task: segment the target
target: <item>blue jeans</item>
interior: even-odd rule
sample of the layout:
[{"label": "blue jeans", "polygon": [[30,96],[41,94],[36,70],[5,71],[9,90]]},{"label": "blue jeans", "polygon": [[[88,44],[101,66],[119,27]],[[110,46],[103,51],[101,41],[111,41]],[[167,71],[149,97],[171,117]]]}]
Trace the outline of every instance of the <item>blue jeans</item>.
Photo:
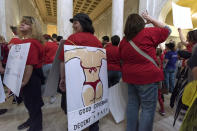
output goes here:
[{"label": "blue jeans", "polygon": [[121,76],[121,72],[119,71],[108,71],[108,87],[114,86],[115,84],[119,83]]},{"label": "blue jeans", "polygon": [[[127,117],[127,127],[126,131],[152,131],[153,127],[154,116],[156,108],[157,102],[158,88],[158,84],[154,83],[150,84],[144,85],[140,85],[128,84],[128,98]],[[140,111],[140,107],[142,108],[141,112],[138,111]]]},{"label": "blue jeans", "polygon": [[52,69],[52,64],[47,64],[42,67],[44,76],[45,78],[45,84],[41,86],[41,89],[43,95],[45,88],[46,90],[46,81],[50,72],[51,67]]},{"label": "blue jeans", "polygon": [[166,87],[169,91],[170,92],[172,93],[175,86],[175,69],[165,69],[165,85]]}]

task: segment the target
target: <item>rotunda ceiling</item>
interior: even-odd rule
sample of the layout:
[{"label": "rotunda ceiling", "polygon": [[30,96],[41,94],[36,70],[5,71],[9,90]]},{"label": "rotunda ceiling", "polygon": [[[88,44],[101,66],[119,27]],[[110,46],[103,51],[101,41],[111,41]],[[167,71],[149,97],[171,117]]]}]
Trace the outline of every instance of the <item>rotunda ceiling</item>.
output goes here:
[{"label": "rotunda ceiling", "polygon": [[[111,6],[112,2],[112,0],[73,0],[73,14],[74,14],[82,12],[88,14],[93,20],[101,14],[109,7]],[[44,22],[47,23],[51,23],[56,24],[57,20],[57,0],[33,0],[38,8],[41,16]]]}]

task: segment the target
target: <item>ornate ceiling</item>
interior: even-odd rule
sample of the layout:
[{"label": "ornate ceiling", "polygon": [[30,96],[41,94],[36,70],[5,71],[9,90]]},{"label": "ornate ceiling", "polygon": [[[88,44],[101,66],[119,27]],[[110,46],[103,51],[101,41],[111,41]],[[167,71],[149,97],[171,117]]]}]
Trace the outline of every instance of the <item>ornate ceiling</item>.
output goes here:
[{"label": "ornate ceiling", "polygon": [[[179,0],[175,3],[181,6],[187,7],[191,8],[192,21],[194,28],[197,28],[197,0]],[[167,24],[172,25],[173,25],[172,11],[171,10],[167,16],[166,21]]]},{"label": "ornate ceiling", "polygon": [[[74,11],[73,14],[79,13],[82,12],[88,14],[93,20],[101,14],[112,4],[112,0],[73,0],[73,7]],[[33,0],[38,8],[42,18],[45,23],[49,23],[56,24],[57,20],[57,0]]]}]

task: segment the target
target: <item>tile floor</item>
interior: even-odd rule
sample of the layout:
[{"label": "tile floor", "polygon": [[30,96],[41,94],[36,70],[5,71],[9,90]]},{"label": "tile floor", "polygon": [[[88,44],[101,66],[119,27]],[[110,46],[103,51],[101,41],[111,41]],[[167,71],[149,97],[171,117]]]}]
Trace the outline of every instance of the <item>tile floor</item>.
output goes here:
[{"label": "tile floor", "polygon": [[[45,99],[45,105],[43,108],[43,131],[66,131],[67,127],[67,122],[66,117],[63,112],[60,108],[60,95],[57,95],[56,103],[52,104],[48,104],[47,99]],[[11,105],[12,101],[11,99],[6,102],[7,103],[0,104],[0,108],[8,108],[8,112],[5,114],[0,116],[0,131],[17,131],[17,126],[26,120],[28,116],[27,117],[27,112],[23,104],[22,104],[18,106],[16,104],[12,104]],[[165,103],[166,115],[161,117],[158,113],[159,107],[157,107],[154,124],[154,131],[178,131],[180,127],[181,123],[178,119],[175,127],[172,126],[173,122],[173,120],[174,110],[169,107],[169,101],[170,97],[169,95],[165,97]],[[126,122],[124,121],[118,124],[115,123],[111,114],[109,114],[100,121],[100,131],[125,131]]]}]

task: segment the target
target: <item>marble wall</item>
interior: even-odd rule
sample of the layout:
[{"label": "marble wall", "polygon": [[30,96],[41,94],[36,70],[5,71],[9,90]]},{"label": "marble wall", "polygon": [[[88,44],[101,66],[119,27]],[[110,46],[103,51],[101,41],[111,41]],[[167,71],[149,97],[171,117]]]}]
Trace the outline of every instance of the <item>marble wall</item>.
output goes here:
[{"label": "marble wall", "polygon": [[[110,6],[105,12],[96,19],[93,21],[95,30],[95,34],[101,41],[102,37],[102,36],[107,35],[111,37],[111,33],[112,27],[111,28],[112,21],[111,23],[112,11],[112,7]],[[126,21],[126,20],[129,14],[133,13],[137,13],[138,12],[139,2],[138,0],[125,0],[124,7],[124,26]],[[123,29],[124,31],[124,28]]]},{"label": "marble wall", "polygon": [[35,6],[32,0],[5,0],[5,6],[6,22],[6,31],[7,41],[9,41],[11,39],[12,35],[12,33],[9,27],[11,26],[9,25],[14,25],[14,26],[18,25],[22,16],[33,16],[33,17],[38,19],[40,25],[41,25],[44,34],[45,33],[46,33],[47,28],[43,21],[42,20],[39,14],[38,10]]}]

